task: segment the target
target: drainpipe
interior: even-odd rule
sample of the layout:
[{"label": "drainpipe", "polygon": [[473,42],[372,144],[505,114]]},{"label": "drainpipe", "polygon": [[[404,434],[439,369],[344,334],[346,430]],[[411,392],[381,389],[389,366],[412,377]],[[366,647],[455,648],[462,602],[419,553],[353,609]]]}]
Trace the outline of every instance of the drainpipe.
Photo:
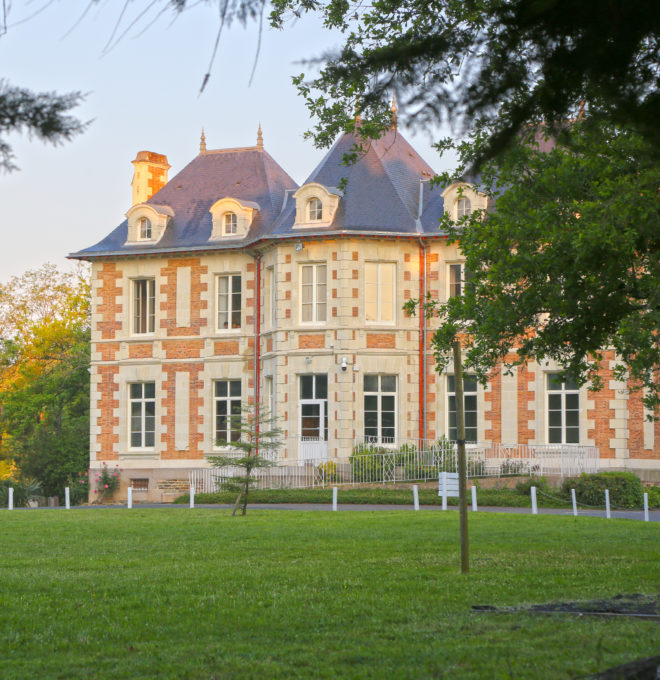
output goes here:
[{"label": "drainpipe", "polygon": [[426,349],[427,341],[427,324],[426,317],[423,305],[426,294],[426,279],[427,257],[426,246],[421,238],[419,241],[419,266],[420,270],[419,281],[420,306],[419,313],[419,408],[420,412],[419,427],[419,440],[426,440],[428,428],[427,427],[427,353]]}]

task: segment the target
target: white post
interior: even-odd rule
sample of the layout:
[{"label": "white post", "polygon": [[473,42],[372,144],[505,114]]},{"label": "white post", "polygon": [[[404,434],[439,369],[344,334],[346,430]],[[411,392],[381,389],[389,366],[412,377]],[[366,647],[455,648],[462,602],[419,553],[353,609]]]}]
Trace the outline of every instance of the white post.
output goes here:
[{"label": "white post", "polygon": [[606,518],[609,519],[611,518],[610,503],[609,490],[605,488],[605,496],[606,514]]},{"label": "white post", "polygon": [[538,514],[537,499],[536,492],[536,488],[535,486],[531,486],[530,490],[531,494],[531,498],[532,512],[534,515]]},{"label": "white post", "polygon": [[447,511],[447,472],[443,470],[442,475],[442,510]]},{"label": "white post", "polygon": [[648,497],[648,493],[645,492],[643,495],[644,513],[644,521],[647,522],[649,521],[649,514]]},{"label": "white post", "polygon": [[418,485],[413,485],[413,494],[414,506],[414,510],[418,511],[419,509],[419,500],[418,489]]},{"label": "white post", "polygon": [[134,487],[130,486],[127,489],[127,509],[132,509],[132,496],[133,488]]},{"label": "white post", "polygon": [[576,516],[578,515],[576,497],[576,493],[575,489],[571,489],[571,493],[573,510],[573,515]]},{"label": "white post", "polygon": [[333,487],[332,509],[332,510],[337,512],[337,507],[338,489],[337,487]]},{"label": "white post", "polygon": [[191,483],[190,488],[190,508],[194,508],[195,496],[195,487]]},{"label": "white post", "polygon": [[65,509],[70,509],[70,489],[69,487],[65,487]]},{"label": "white post", "polygon": [[14,494],[14,490],[11,486],[8,490],[8,509],[11,510],[14,508],[14,500],[13,498]]},{"label": "white post", "polygon": [[475,485],[474,484],[471,488],[472,506],[472,511],[476,513],[478,509],[477,504],[477,489]]}]

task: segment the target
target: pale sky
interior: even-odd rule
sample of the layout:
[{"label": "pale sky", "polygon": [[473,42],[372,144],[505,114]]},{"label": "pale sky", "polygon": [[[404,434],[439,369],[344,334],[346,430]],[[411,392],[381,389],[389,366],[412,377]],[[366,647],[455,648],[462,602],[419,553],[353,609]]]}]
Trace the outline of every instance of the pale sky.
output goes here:
[{"label": "pale sky", "polygon": [[[218,25],[217,9],[203,3],[180,15],[173,24],[170,11],[150,26],[143,19],[110,50],[104,52],[124,2],[99,2],[78,22],[90,0],[16,0],[10,4],[6,33],[0,37],[0,78],[33,91],[86,92],[86,100],[75,112],[80,119],[92,121],[86,132],[57,148],[16,134],[9,137],[20,171],[0,175],[0,216],[3,242],[0,251],[0,282],[49,261],[68,268],[65,255],[96,243],[122,221],[130,205],[131,162],[140,149],[168,155],[170,179],[198,153],[201,127],[205,128],[208,149],[255,145],[258,123],[262,124],[265,148],[298,183],[302,182],[326,153],[302,138],[311,123],[305,104],[291,83],[291,75],[310,71],[296,61],[317,56],[339,44],[339,38],[308,18],[277,32],[264,27],[261,51],[252,85],[248,85],[257,46],[257,27],[234,25],[222,35],[211,78],[203,95],[197,96],[210,59]],[[430,145],[441,134],[437,129],[413,135],[400,125],[405,136],[436,172],[447,167]],[[119,34],[149,1],[131,2]]]}]

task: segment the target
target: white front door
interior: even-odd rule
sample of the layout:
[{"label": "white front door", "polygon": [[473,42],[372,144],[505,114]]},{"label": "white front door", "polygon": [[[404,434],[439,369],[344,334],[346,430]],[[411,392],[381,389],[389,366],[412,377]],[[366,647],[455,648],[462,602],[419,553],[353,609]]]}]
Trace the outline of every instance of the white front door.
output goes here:
[{"label": "white front door", "polygon": [[328,448],[326,438],[325,424],[326,420],[326,400],[301,400],[299,406],[299,430],[300,434],[299,445],[299,460],[303,461],[310,460],[327,460]]}]

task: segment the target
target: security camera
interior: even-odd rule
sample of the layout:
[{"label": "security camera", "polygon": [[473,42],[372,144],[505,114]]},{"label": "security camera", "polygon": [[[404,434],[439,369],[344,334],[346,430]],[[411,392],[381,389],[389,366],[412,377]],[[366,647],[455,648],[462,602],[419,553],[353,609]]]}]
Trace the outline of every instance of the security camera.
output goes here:
[{"label": "security camera", "polygon": [[344,356],[341,360],[341,370],[345,372],[346,370],[347,372],[347,360]]}]

